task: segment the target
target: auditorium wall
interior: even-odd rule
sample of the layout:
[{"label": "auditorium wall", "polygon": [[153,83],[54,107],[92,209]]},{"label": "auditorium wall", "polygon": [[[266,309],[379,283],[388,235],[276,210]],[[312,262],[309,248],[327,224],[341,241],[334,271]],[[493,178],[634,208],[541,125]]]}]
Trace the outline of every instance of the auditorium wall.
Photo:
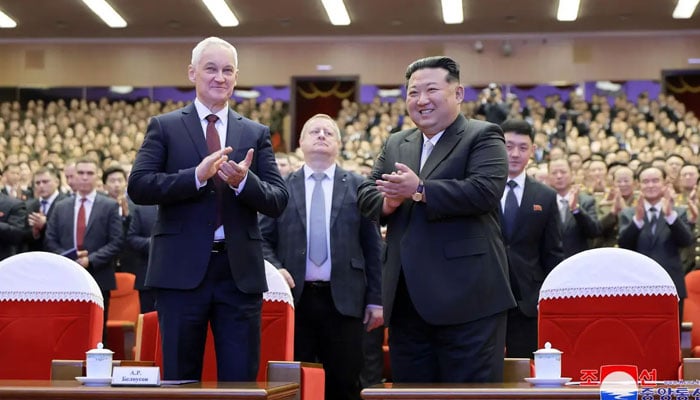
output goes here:
[{"label": "auditorium wall", "polygon": [[[700,32],[687,32],[682,34],[644,34],[628,35],[548,36],[525,35],[509,39],[513,54],[504,57],[502,50],[503,38],[482,40],[485,49],[479,53],[473,48],[474,38],[448,37],[296,39],[241,39],[226,37],[239,48],[240,73],[238,85],[289,85],[291,76],[332,75],[359,75],[363,84],[401,84],[407,63],[417,58],[430,55],[444,54],[454,57],[462,66],[463,84],[476,85],[492,82],[519,84],[562,82],[574,83],[597,80],[660,80],[662,70],[699,68],[688,64],[688,58],[700,58]],[[192,47],[199,38],[171,40],[121,40],[99,41],[38,40],[18,41],[0,39],[0,86],[40,87],[129,85],[134,86],[191,86],[185,75]],[[331,65],[331,71],[317,71],[317,65]]]}]

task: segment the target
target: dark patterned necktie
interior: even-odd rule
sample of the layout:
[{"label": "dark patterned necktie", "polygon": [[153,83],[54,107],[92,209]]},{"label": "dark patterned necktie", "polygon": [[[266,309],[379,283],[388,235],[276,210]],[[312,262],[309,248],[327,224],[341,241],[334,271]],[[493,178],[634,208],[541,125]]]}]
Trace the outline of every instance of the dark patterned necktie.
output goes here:
[{"label": "dark patterned necktie", "polygon": [[504,229],[505,237],[510,238],[514,229],[515,225],[515,221],[518,209],[518,205],[516,196],[513,190],[519,185],[514,180],[510,180],[507,182],[508,190],[505,201],[503,213]]}]

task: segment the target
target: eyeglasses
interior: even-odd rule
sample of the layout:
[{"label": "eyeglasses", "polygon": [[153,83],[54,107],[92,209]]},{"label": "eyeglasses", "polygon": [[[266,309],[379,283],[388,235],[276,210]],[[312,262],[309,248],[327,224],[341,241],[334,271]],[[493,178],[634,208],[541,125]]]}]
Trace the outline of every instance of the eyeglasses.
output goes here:
[{"label": "eyeglasses", "polygon": [[331,138],[336,136],[335,132],[331,130],[323,128],[316,128],[309,131],[308,132],[309,135],[313,137],[318,137],[322,135],[327,138]]}]

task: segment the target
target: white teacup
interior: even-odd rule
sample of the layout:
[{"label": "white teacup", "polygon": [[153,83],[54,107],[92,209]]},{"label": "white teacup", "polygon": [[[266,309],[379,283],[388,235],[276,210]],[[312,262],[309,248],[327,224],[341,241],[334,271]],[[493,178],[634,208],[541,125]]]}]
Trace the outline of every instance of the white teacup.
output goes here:
[{"label": "white teacup", "polygon": [[550,342],[546,342],[545,347],[534,352],[535,373],[536,378],[547,379],[555,379],[561,377],[561,358],[562,352],[552,347]]},{"label": "white teacup", "polygon": [[89,378],[111,378],[112,374],[112,361],[114,352],[108,349],[103,348],[103,343],[98,343],[96,348],[86,352],[86,376]]}]

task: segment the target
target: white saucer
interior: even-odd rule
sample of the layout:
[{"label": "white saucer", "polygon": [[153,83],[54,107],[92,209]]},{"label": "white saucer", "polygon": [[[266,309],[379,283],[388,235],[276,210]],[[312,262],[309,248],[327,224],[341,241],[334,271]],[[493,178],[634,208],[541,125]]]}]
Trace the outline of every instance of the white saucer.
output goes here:
[{"label": "white saucer", "polygon": [[551,387],[562,386],[573,379],[569,377],[553,378],[537,378],[529,377],[524,380],[536,386]]},{"label": "white saucer", "polygon": [[88,386],[107,386],[111,385],[112,381],[112,377],[104,378],[100,378],[80,377],[76,377],[74,378],[83,384],[83,385]]}]

